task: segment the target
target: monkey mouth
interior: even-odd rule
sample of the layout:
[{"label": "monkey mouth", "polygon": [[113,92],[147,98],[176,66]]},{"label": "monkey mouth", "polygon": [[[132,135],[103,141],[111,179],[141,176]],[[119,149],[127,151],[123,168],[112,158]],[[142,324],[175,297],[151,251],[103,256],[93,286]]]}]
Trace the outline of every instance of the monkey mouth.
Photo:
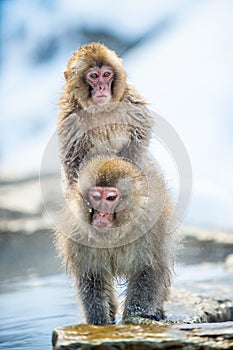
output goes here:
[{"label": "monkey mouth", "polygon": [[92,224],[94,227],[101,228],[108,228],[112,227],[112,225],[113,215],[110,213],[105,213],[104,217],[102,217],[98,216],[100,215],[98,211],[94,211],[92,218]]},{"label": "monkey mouth", "polygon": [[100,96],[95,96],[95,101],[98,103],[107,103],[109,100],[109,96],[107,95],[98,95]]},{"label": "monkey mouth", "polygon": [[97,98],[95,99],[102,100],[100,99],[105,99],[109,96],[105,95],[100,95],[95,97]]},{"label": "monkey mouth", "polygon": [[109,222],[103,221],[99,221],[95,220],[97,221],[93,222],[93,225],[98,228],[106,228],[110,227],[109,224]]}]

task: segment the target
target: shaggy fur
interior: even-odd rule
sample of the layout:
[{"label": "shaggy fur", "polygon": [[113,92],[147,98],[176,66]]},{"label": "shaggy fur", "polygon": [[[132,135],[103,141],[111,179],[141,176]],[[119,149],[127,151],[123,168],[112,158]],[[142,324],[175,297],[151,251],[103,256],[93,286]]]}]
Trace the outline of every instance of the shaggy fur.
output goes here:
[{"label": "shaggy fur", "polygon": [[114,79],[112,87],[112,102],[116,102],[123,101],[135,104],[145,105],[145,102],[142,98],[126,81],[126,73],[121,59],[117,56],[115,52],[103,45],[98,43],[93,43],[84,45],[74,52],[68,63],[64,73],[66,80],[66,84],[60,100],[59,105],[61,111],[59,116],[58,125],[60,125],[63,120],[73,113],[78,113],[80,110],[93,104],[91,101],[91,96],[89,87],[85,80],[84,76],[88,69],[92,67],[105,65],[110,67],[114,72]]},{"label": "shaggy fur", "polygon": [[[123,317],[133,316],[137,315],[158,320],[163,318],[163,304],[168,295],[171,278],[176,238],[174,231],[174,209],[168,194],[162,177],[148,157],[148,149],[153,126],[153,120],[142,98],[128,85],[124,68],[122,62],[116,54],[101,44],[94,43],[80,47],[70,59],[65,72],[66,84],[60,100],[60,113],[58,123],[58,133],[62,164],[66,180],[66,202],[63,207],[60,224],[56,233],[56,240],[58,249],[70,274],[74,278],[87,322],[93,324],[106,324],[114,322],[117,306],[113,282],[115,277],[124,278],[128,284]],[[121,195],[115,210],[113,228],[98,228],[92,225],[93,210],[89,201],[88,191],[95,186],[115,187]],[[103,65],[110,67],[114,72],[114,80],[112,84],[112,98],[110,103],[102,105],[95,105],[91,97],[90,87],[85,80],[85,74],[89,68]]]},{"label": "shaggy fur", "polygon": [[[98,43],[92,43],[81,47],[73,54],[68,63],[64,74],[66,79],[66,83],[59,104],[60,112],[58,120],[58,134],[61,151],[61,157],[66,179],[68,184],[72,183],[78,176],[79,166],[87,155],[89,160],[91,156],[104,154],[115,155],[128,159],[133,160],[140,156],[144,148],[148,146],[151,135],[153,123],[149,112],[145,106],[145,102],[130,85],[126,82],[126,73],[121,59],[117,56],[115,52]],[[96,105],[92,100],[90,88],[85,79],[85,75],[88,69],[92,67],[106,65],[112,69],[114,73],[114,79],[112,85],[112,95],[111,102],[106,105]]]},{"label": "shaggy fur", "polygon": [[[128,283],[127,293],[123,317],[139,315],[160,320],[163,316],[163,302],[167,299],[171,278],[176,236],[174,232],[174,209],[165,187],[164,181],[153,165],[147,160],[137,167],[119,158],[98,157],[93,159],[82,166],[78,181],[71,186],[67,197],[67,203],[64,207],[60,227],[56,234],[58,248],[63,256],[65,264],[71,276],[75,278],[79,294],[86,318],[87,323],[102,324],[114,322],[117,306],[113,281],[114,277],[125,278]],[[115,186],[123,196],[124,200],[121,207],[116,211],[115,227],[110,229],[99,229],[91,226],[91,216],[87,194],[87,190],[95,186]]]},{"label": "shaggy fur", "polygon": [[148,110],[143,106],[137,106],[126,103],[111,103],[90,107],[77,113],[73,113],[62,123],[58,130],[58,134],[60,146],[61,158],[67,181],[70,185],[77,179],[79,171],[80,164],[96,155],[118,156],[135,162],[142,157],[147,150],[151,136],[153,124],[153,120]]}]

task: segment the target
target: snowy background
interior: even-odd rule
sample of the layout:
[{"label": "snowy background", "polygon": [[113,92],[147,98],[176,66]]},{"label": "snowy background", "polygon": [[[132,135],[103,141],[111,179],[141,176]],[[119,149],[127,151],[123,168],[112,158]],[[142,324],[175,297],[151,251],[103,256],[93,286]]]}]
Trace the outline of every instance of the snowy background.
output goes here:
[{"label": "snowy background", "polygon": [[[129,80],[150,104],[150,108],[165,118],[183,140],[191,161],[193,173],[193,193],[189,211],[185,220],[188,224],[217,229],[233,230],[233,55],[233,0],[146,0],[98,0],[91,0],[1,0],[1,87],[0,94],[1,122],[0,159],[1,173],[4,179],[28,177],[39,173],[41,161],[45,148],[56,129],[57,103],[63,84],[63,71],[70,55],[79,45],[92,41],[103,42],[123,57]],[[165,173],[171,188],[176,186],[176,179],[173,178],[174,166],[165,151],[153,144],[150,151],[158,158]]]}]

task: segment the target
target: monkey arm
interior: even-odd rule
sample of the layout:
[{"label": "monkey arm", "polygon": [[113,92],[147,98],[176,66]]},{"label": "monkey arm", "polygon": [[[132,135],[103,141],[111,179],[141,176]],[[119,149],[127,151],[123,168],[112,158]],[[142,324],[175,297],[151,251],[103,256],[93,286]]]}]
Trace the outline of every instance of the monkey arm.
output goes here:
[{"label": "monkey arm", "polygon": [[159,320],[164,318],[163,307],[163,303],[165,298],[166,292],[166,287],[162,285],[161,276],[157,274],[153,267],[147,266],[138,273],[131,278],[130,279],[128,284],[127,295],[123,315],[123,319],[132,316],[139,316],[152,319]]},{"label": "monkey arm", "polygon": [[87,137],[88,136],[84,135],[80,138],[79,143],[76,139],[74,142],[64,146],[63,145],[60,147],[61,151],[62,162],[64,165],[65,173],[67,177],[69,184],[71,184],[77,179],[79,171],[80,165],[84,160],[85,157],[88,153],[94,147],[92,143]]},{"label": "monkey arm", "polygon": [[106,272],[101,271],[101,272],[91,274],[90,272],[87,274],[83,274],[79,281],[79,291],[83,306],[86,317],[87,323],[91,324],[100,325],[107,324],[115,322],[116,306],[116,300],[114,292],[114,286],[112,277]]},{"label": "monkey arm", "polygon": [[138,159],[138,154],[142,155],[147,149],[146,147],[147,139],[144,139],[141,134],[139,130],[135,129],[135,130],[131,135],[130,140],[127,146],[128,147],[123,147],[117,154],[117,156],[127,160],[133,161]]},{"label": "monkey arm", "polygon": [[147,104],[137,91],[129,84],[127,83],[124,95],[122,101],[125,102],[136,104],[143,105],[141,106],[146,106]]}]

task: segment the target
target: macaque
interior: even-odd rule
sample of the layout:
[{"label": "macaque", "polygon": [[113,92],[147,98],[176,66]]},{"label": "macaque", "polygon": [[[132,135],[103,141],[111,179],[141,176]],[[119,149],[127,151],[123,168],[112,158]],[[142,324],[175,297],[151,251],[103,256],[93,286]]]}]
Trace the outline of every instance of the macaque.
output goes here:
[{"label": "macaque", "polygon": [[114,289],[114,279],[124,279],[127,283],[127,290],[123,314],[124,319],[135,316],[157,320],[164,319],[163,303],[168,296],[173,266],[173,257],[176,244],[176,235],[174,231],[174,208],[162,177],[152,162],[147,159],[136,165],[118,157],[96,157],[81,165],[78,181],[68,188],[66,203],[63,209],[61,221],[56,233],[57,247],[64,259],[64,263],[70,275],[74,278],[80,300],[87,323],[98,325],[110,324],[114,323],[117,310],[117,300]]},{"label": "macaque", "polygon": [[117,56],[115,52],[109,49],[105,46],[99,43],[91,43],[86,45],[81,46],[71,57],[64,72],[66,83],[64,90],[61,97],[59,105],[61,110],[58,123],[59,124],[70,115],[89,106],[102,104],[112,102],[125,102],[142,105],[146,104],[142,97],[126,82],[126,73],[121,59]]},{"label": "macaque", "polygon": [[93,43],[80,47],[71,57],[64,72],[66,83],[59,103],[60,111],[58,122],[58,135],[62,162],[67,182],[70,184],[78,178],[80,164],[93,156],[102,155],[117,156],[125,158],[127,160],[136,160],[142,155],[149,144],[152,135],[153,119],[149,111],[146,107],[146,103],[130,85],[126,82],[126,73],[121,60],[113,51],[98,43]]}]

